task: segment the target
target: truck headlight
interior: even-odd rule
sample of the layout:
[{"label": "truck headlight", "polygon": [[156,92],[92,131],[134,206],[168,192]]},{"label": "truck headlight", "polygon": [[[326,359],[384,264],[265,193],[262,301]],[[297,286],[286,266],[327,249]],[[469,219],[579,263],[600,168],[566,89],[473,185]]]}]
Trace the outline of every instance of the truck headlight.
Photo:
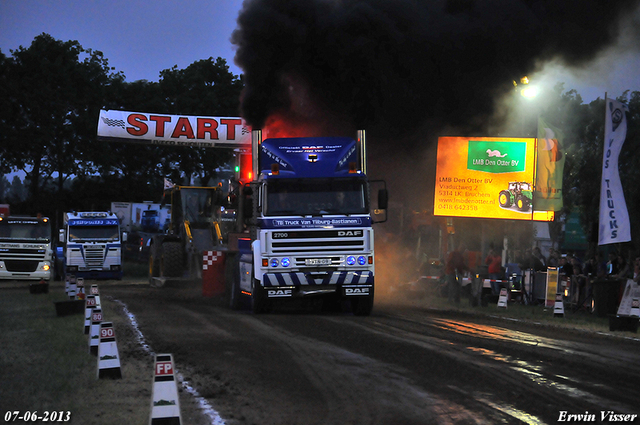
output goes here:
[{"label": "truck headlight", "polygon": [[284,267],[289,267],[290,263],[290,259],[286,257],[281,260],[281,266]]},{"label": "truck headlight", "polygon": [[348,256],[346,260],[347,265],[351,266],[356,264],[356,257],[354,256]]},{"label": "truck headlight", "polygon": [[273,267],[277,267],[279,263],[278,259],[276,258],[272,258],[270,261],[270,266]]},{"label": "truck headlight", "polygon": [[44,264],[42,268],[45,271],[49,271],[50,269],[50,265],[48,264]]},{"label": "truck headlight", "polygon": [[366,257],[362,256],[359,256],[358,259],[358,263],[360,266],[364,266],[367,262],[367,261]]}]

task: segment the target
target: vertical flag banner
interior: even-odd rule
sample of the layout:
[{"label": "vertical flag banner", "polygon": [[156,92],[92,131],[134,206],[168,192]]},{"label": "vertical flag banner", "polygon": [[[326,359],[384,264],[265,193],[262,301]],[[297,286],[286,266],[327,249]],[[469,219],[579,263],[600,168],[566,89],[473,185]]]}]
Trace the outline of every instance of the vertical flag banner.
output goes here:
[{"label": "vertical flag banner", "polygon": [[536,175],[536,184],[534,192],[534,200],[537,210],[558,211],[562,209],[563,205],[563,198],[562,187],[565,156],[563,145],[563,133],[555,127],[550,125],[540,118],[538,124],[537,160]]},{"label": "vertical flag banner", "polygon": [[626,136],[627,126],[625,111],[628,111],[628,107],[620,102],[610,99],[606,99],[605,132],[600,199],[599,222],[599,245],[631,241],[629,218],[618,170],[618,158]]}]

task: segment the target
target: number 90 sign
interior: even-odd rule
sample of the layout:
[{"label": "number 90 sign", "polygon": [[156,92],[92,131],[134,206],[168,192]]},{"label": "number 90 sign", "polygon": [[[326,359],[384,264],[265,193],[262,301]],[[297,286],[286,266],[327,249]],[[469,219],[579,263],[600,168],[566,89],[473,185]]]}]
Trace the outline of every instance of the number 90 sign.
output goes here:
[{"label": "number 90 sign", "polygon": [[102,328],[100,331],[100,338],[114,338],[115,336],[115,334],[113,328]]}]

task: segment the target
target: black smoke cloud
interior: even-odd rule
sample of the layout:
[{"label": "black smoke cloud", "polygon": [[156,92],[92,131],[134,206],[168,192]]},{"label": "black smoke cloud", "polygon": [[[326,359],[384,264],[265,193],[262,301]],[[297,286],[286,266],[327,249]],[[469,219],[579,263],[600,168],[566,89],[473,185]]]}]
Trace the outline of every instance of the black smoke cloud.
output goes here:
[{"label": "black smoke cloud", "polygon": [[303,92],[317,108],[330,111],[333,116],[347,118],[354,128],[374,129],[378,134],[397,137],[409,134],[427,124],[469,131],[478,130],[493,110],[493,102],[499,95],[512,89],[511,81],[532,72],[540,61],[559,59],[568,66],[579,66],[588,62],[601,50],[615,41],[619,33],[621,17],[637,9],[638,0],[599,1],[593,0],[462,0],[436,1],[390,0],[246,0],[238,18],[238,26],[231,38],[237,48],[235,62],[243,69],[246,86],[242,101],[242,113],[247,122],[261,128],[271,114],[289,110],[305,103],[296,97],[296,91]]}]

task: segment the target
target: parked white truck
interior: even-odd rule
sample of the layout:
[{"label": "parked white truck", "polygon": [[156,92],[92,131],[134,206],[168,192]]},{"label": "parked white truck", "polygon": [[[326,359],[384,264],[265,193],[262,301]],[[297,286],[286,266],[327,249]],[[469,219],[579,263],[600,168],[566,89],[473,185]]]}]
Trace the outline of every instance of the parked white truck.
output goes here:
[{"label": "parked white truck", "polygon": [[48,281],[52,278],[53,262],[53,253],[50,220],[45,217],[36,217],[0,216],[0,279],[23,280],[43,280]]},{"label": "parked white truck", "polygon": [[119,218],[112,212],[68,212],[64,214],[64,228],[60,229],[59,240],[61,244],[58,248],[58,263],[62,268],[62,275],[70,274],[80,277],[95,279],[121,279],[123,274],[122,263],[122,251],[121,242],[126,240],[126,232],[121,235]]}]

